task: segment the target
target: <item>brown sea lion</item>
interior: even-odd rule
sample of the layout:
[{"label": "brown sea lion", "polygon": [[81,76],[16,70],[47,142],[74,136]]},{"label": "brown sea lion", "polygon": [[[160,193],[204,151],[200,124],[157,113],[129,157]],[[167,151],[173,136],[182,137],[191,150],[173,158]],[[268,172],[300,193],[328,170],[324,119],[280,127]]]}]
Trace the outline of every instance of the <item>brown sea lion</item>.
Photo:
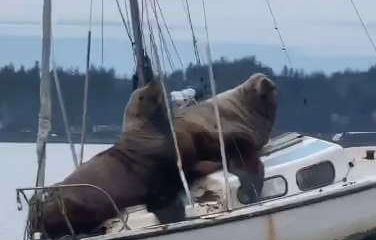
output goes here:
[{"label": "brown sea lion", "polygon": [[[223,130],[226,152],[230,171],[238,175],[241,179],[243,185],[251,185],[250,187],[256,188],[257,193],[260,193],[263,184],[264,172],[264,167],[258,156],[258,152],[268,141],[275,121],[277,105],[276,100],[276,88],[273,82],[263,74],[255,74],[240,85],[228,91],[217,95],[218,104]],[[176,115],[176,128],[179,146],[182,152],[184,168],[189,176],[195,176],[197,168],[201,174],[207,169],[208,173],[220,165],[219,161],[221,160],[217,124],[215,117],[213,103],[214,99],[210,99],[197,105],[177,110]]]},{"label": "brown sea lion", "polygon": [[[145,203],[150,211],[156,211],[168,205],[174,201],[181,187],[181,183],[176,165],[176,160],[165,110],[162,94],[159,83],[152,81],[144,87],[137,90],[132,95],[127,108],[127,128],[118,142],[114,146],[90,159],[57,185],[76,184],[91,184],[99,187],[106,191],[113,199],[120,209],[129,206]],[[61,204],[56,200],[56,196],[60,196],[63,201],[66,213],[74,229],[77,234],[89,233],[98,226],[106,219],[113,217],[117,214],[108,200],[99,192],[92,188],[76,188],[62,189],[58,192],[51,192],[44,203],[40,204],[39,215],[30,215],[31,231],[44,231],[49,237],[56,238],[70,233],[63,215],[61,213]]]},{"label": "brown sea lion", "polygon": [[[149,210],[154,212],[163,220],[165,212],[160,214],[159,210],[176,202],[178,192],[182,189],[176,165],[176,156],[172,143],[161,90],[159,83],[152,82],[134,92],[127,107],[125,129],[118,143],[109,149],[97,155],[80,167],[59,184],[90,184],[98,186],[108,192],[120,208],[140,204],[146,204]],[[243,181],[244,183],[253,182],[263,178],[263,167],[257,156],[257,152],[268,139],[275,115],[275,95],[274,84],[263,75],[255,75],[238,87],[218,96],[224,132],[227,153],[229,157],[230,170],[246,169],[246,173],[254,171],[257,180]],[[179,148],[183,156],[183,166],[189,179],[193,182],[196,177],[211,173],[221,167],[219,149],[217,129],[211,99],[195,107],[185,109],[177,112],[176,125],[178,136]],[[89,233],[105,220],[116,215],[112,207],[102,194],[92,189],[86,188],[60,190],[59,195],[64,202],[66,212],[76,233]],[[50,237],[54,238],[70,233],[55,197],[57,193],[53,191],[41,206],[41,210],[37,216],[30,214],[31,231],[43,231]],[[182,206],[178,204],[177,219],[182,212]]]}]

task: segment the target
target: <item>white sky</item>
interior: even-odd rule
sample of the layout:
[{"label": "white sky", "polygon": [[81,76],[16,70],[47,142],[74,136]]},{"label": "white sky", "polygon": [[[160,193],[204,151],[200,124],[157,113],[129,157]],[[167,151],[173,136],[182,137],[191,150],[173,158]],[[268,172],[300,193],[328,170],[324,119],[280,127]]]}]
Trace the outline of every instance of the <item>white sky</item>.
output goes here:
[{"label": "white sky", "polygon": [[[312,57],[334,57],[348,56],[369,57],[374,56],[376,61],[376,55],[366,37],[349,0],[270,0],[284,37],[288,47],[294,51],[299,51]],[[272,21],[264,0],[206,0],[211,41],[215,43],[247,44],[278,45],[279,41],[276,33],[273,29]],[[0,37],[11,36],[41,36],[40,23],[43,0],[0,0]],[[86,38],[89,13],[89,0],[53,0],[54,6],[54,17],[57,24],[55,28],[55,37],[60,38]],[[182,5],[182,0],[159,0],[173,33],[177,41],[190,41],[190,36],[187,22]],[[120,23],[120,18],[115,5],[115,0],[105,0],[105,39],[126,39]],[[357,4],[373,38],[376,40],[376,16],[374,12],[376,5],[376,0],[354,0]],[[202,30],[203,22],[201,0],[191,0],[192,17],[200,39],[205,39]],[[94,0],[94,20],[97,24],[94,28],[94,37],[99,37],[100,0]]]}]

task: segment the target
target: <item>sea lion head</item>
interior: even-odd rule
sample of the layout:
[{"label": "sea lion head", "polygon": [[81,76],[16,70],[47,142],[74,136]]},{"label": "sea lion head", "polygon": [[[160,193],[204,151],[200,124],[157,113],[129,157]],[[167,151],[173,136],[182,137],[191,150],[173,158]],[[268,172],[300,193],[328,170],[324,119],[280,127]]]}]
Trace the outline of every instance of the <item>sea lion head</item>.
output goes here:
[{"label": "sea lion head", "polygon": [[240,86],[240,92],[242,96],[243,102],[244,100],[247,107],[248,105],[251,112],[261,116],[273,122],[275,121],[276,114],[277,108],[277,91],[274,82],[264,75],[259,73],[251,76]]},{"label": "sea lion head", "polygon": [[125,113],[125,123],[123,126],[123,130],[126,131],[129,129],[141,128],[144,124],[149,123],[158,125],[159,123],[161,128],[166,122],[167,116],[166,111],[161,84],[157,81],[154,80],[149,82],[144,86],[134,91],[131,96],[126,108]]}]

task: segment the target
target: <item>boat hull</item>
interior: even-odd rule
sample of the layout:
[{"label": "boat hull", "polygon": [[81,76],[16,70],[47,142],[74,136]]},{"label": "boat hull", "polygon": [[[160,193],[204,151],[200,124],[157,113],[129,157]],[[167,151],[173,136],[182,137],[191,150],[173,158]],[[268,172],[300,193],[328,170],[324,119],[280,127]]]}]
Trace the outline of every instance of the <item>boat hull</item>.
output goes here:
[{"label": "boat hull", "polygon": [[335,194],[324,196],[320,199],[313,199],[294,204],[296,205],[285,208],[275,208],[256,215],[250,214],[245,214],[226,218],[216,221],[190,225],[180,228],[170,229],[163,231],[150,232],[127,236],[121,235],[121,233],[91,238],[91,240],[138,239],[169,240],[185,240],[200,239],[213,240],[211,239],[222,240],[234,239],[241,240],[299,240],[303,239],[308,240],[360,239],[372,233],[376,228],[376,211],[374,198],[376,200],[376,185],[371,186],[366,186],[361,189],[353,188],[349,191],[340,195]]}]

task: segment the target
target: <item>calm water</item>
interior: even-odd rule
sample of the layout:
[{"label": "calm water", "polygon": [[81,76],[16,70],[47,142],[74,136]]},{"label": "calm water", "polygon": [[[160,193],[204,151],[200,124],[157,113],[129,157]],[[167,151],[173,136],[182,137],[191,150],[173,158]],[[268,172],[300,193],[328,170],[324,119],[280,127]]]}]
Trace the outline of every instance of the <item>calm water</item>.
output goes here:
[{"label": "calm water", "polygon": [[[24,208],[22,212],[17,212],[16,195],[15,189],[18,187],[29,187],[35,184],[35,174],[37,166],[35,144],[29,143],[0,143],[0,188],[1,192],[0,205],[0,238],[5,240],[17,240],[22,239],[27,207],[23,204]],[[49,144],[47,148],[47,172],[46,177],[47,185],[61,180],[74,169],[73,163],[68,144]],[[85,151],[85,159],[88,159],[97,153],[104,150],[111,145],[87,145]]]}]

